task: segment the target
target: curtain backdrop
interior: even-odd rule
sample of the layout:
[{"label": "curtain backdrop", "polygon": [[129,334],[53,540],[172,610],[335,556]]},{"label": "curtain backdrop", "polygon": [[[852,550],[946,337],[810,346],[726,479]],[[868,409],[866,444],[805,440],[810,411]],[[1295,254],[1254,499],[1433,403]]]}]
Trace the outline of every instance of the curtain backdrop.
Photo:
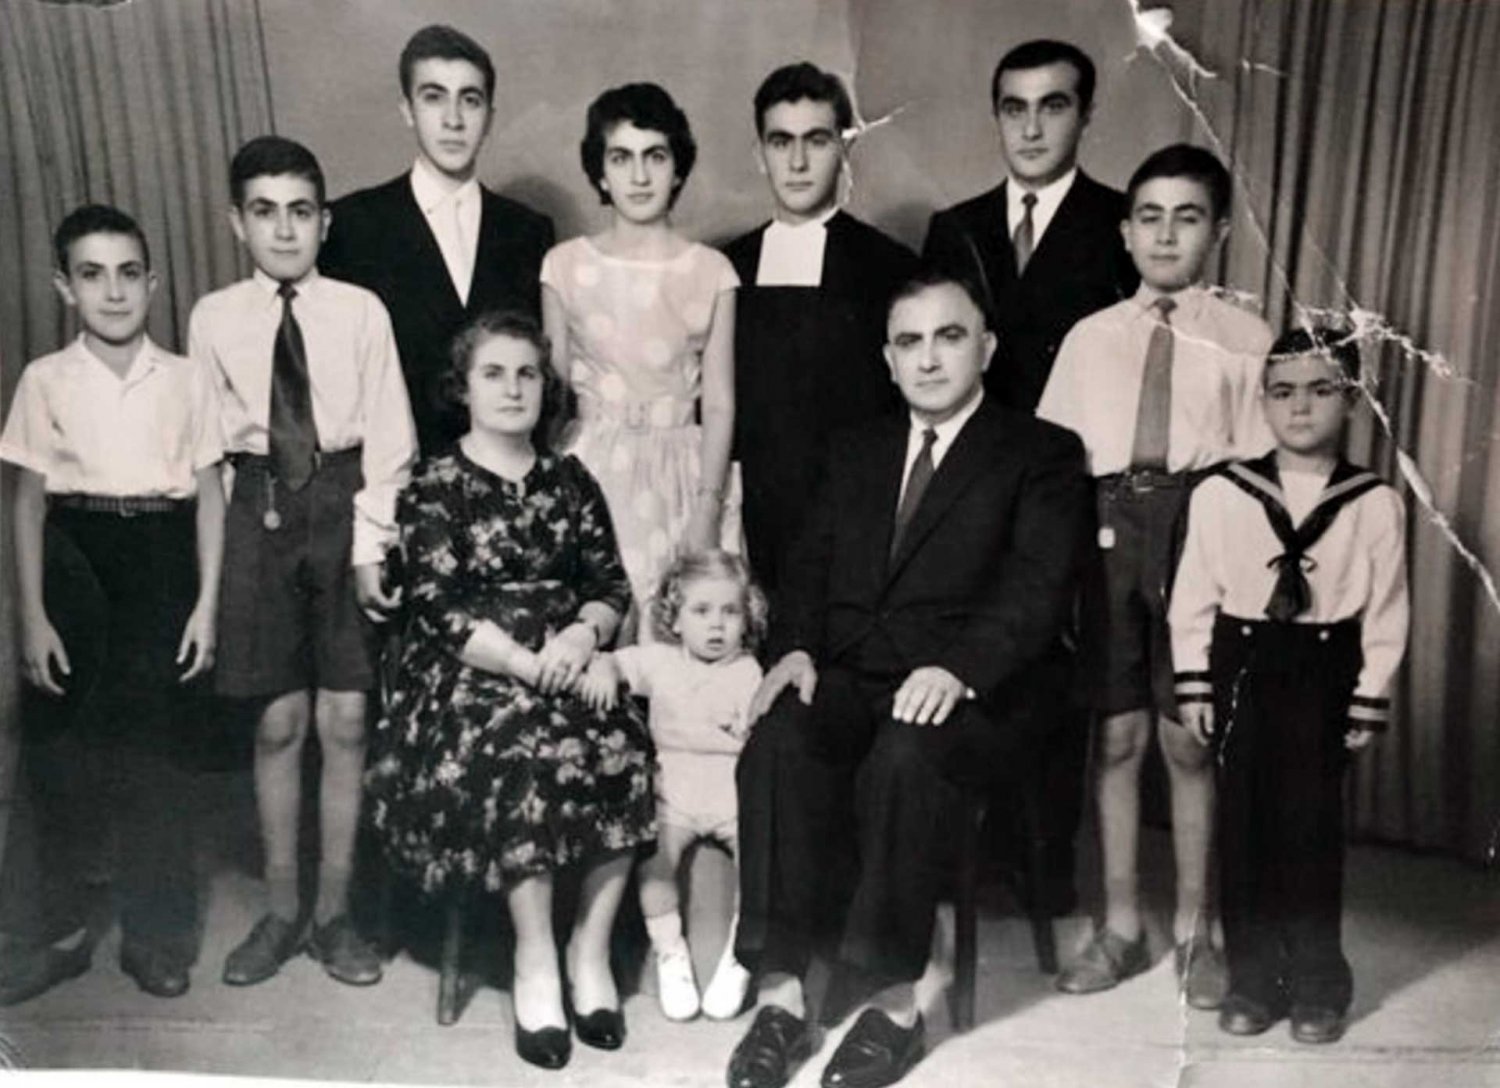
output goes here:
[{"label": "curtain backdrop", "polygon": [[[150,333],[174,351],[185,339],[185,321],[195,297],[239,275],[240,259],[225,224],[228,157],[245,138],[271,130],[272,113],[256,0],[153,0],[109,6],[0,0],[0,328],[0,404],[7,406],[25,360],[54,350],[73,333],[50,285],[51,232],[67,210],[91,200],[115,204],[137,217],[151,243],[153,263],[164,284],[151,312]],[[0,601],[0,723],[13,722],[16,702],[14,587],[6,496],[3,597]],[[10,774],[0,775],[0,796],[9,788]]]},{"label": "curtain backdrop", "polygon": [[[993,185],[1000,172],[987,101],[989,70],[1002,51],[1026,37],[1055,36],[1080,42],[1100,64],[1100,96],[1082,153],[1090,172],[1118,186],[1145,152],[1179,137],[1220,145],[1237,173],[1235,226],[1221,265],[1223,282],[1257,294],[1272,325],[1288,323],[1298,306],[1377,315],[1455,370],[1366,341],[1365,357],[1397,440],[1430,486],[1433,507],[1487,567],[1500,563],[1500,503],[1485,502],[1500,481],[1500,443],[1495,442],[1500,339],[1500,63],[1500,3],[1472,0],[1176,0],[1174,33],[1212,78],[1189,76],[1188,56],[1141,52],[1129,0],[942,0],[941,6],[889,0],[641,0],[626,7],[601,0],[422,0],[380,5],[344,0],[141,0],[115,7],[0,0],[0,404],[7,404],[23,360],[54,348],[67,333],[47,282],[48,233],[65,209],[88,198],[116,201],[142,218],[171,298],[153,309],[152,333],[175,347],[193,298],[241,271],[223,216],[226,161],[241,139],[276,127],[310,143],[322,157],[335,193],[386,178],[411,160],[395,111],[394,57],[407,33],[428,21],[452,21],[490,46],[500,67],[496,124],[481,167],[484,180],[553,213],[565,233],[596,226],[597,209],[575,165],[583,106],[599,88],[631,78],[658,78],[685,102],[700,141],[701,160],[680,210],[687,230],[713,238],[765,217],[764,184],[750,164],[749,98],[760,75],[799,54],[847,74],[867,117],[904,109],[856,150],[855,212],[918,245],[929,211]],[[1500,622],[1480,583],[1409,486],[1402,487],[1412,511],[1413,639],[1391,734],[1358,763],[1351,803],[1355,829],[1370,836],[1484,859],[1500,812]],[[1352,436],[1353,454],[1396,476],[1396,446],[1367,412]],[[10,592],[0,630],[0,711],[9,722],[14,688]]]},{"label": "curtain backdrop", "polygon": [[[1402,485],[1409,506],[1413,617],[1410,649],[1394,709],[1393,732],[1357,761],[1350,809],[1356,831],[1369,836],[1491,861],[1500,806],[1500,622],[1495,601],[1444,530],[1449,528],[1488,570],[1500,564],[1500,459],[1495,415],[1500,406],[1500,79],[1500,4],[1478,0],[1264,0],[1237,5],[1204,5],[1202,22],[1187,35],[1220,79],[1198,82],[1205,113],[1235,163],[1240,208],[1225,259],[1228,282],[1257,285],[1276,328],[1323,309],[1344,313],[1372,333],[1361,340],[1373,392],[1389,421],[1366,409],[1351,435],[1351,455],[1395,479],[1402,476],[1398,445],[1432,493]],[[1404,335],[1434,356],[1403,351],[1391,337]]]}]

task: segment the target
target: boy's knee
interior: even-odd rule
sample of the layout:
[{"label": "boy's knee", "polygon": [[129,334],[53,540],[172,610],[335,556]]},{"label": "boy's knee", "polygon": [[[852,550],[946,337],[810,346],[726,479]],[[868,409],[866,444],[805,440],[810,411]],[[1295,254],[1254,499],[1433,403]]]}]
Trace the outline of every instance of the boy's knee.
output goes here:
[{"label": "boy's knee", "polygon": [[348,751],[363,751],[366,738],[366,703],[363,693],[335,692],[321,692],[319,696],[317,722],[319,739],[325,749],[340,749]]},{"label": "boy's knee", "polygon": [[1139,714],[1133,713],[1105,719],[1099,726],[1097,746],[1098,759],[1102,768],[1110,768],[1138,763],[1143,758],[1148,732]]},{"label": "boy's knee", "polygon": [[256,725],[255,746],[258,754],[268,755],[299,747],[304,741],[308,725],[308,711],[305,696],[298,695],[281,698],[271,703],[262,713]]}]

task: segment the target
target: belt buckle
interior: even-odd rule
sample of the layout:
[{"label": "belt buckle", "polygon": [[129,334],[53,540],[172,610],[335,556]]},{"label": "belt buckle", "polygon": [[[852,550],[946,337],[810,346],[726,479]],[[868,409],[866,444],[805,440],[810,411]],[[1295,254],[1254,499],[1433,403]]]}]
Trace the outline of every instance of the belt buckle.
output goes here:
[{"label": "belt buckle", "polygon": [[1127,481],[1131,491],[1138,494],[1147,494],[1156,490],[1157,482],[1154,470],[1132,470],[1127,473]]},{"label": "belt buckle", "polygon": [[118,516],[124,518],[133,518],[139,515],[139,511],[130,507],[127,501],[120,498],[113,499],[114,513]]}]

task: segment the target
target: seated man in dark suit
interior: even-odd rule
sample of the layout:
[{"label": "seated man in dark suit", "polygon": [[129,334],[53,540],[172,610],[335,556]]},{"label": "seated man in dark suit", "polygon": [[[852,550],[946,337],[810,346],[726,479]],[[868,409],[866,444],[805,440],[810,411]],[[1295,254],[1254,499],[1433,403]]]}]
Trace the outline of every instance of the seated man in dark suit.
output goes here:
[{"label": "seated man in dark suit", "polygon": [[[1096,80],[1095,67],[1086,54],[1069,43],[1039,39],[1016,46],[1001,58],[991,79],[991,98],[1007,175],[995,189],[932,216],[923,255],[951,271],[973,278],[984,289],[1001,334],[996,361],[986,375],[986,389],[1004,404],[1029,412],[1035,409],[1064,336],[1078,320],[1132,295],[1140,279],[1122,244],[1121,225],[1127,210],[1123,194],[1092,179],[1078,167],[1078,149],[1090,118]],[[1087,713],[1066,698],[1066,678],[1073,668],[1072,655],[1059,646],[1050,653],[1045,669],[1058,678],[1060,690],[1047,700],[1063,718],[1037,772],[1043,784],[1042,826],[1027,829],[1044,841],[1046,870],[1043,887],[1021,889],[1053,914],[1068,914],[1076,907],[1073,843],[1081,817],[1088,738]],[[997,826],[1015,825],[997,805]]]},{"label": "seated man in dark suit", "polygon": [[778,68],[763,81],[754,98],[759,158],[775,204],[774,220],[732,241],[725,250],[740,277],[736,318],[735,459],[742,465],[748,558],[763,589],[772,594],[779,582],[785,551],[795,538],[815,489],[808,473],[821,462],[830,433],[892,410],[900,403],[881,356],[887,303],[893,289],[915,271],[917,259],[906,247],[840,209],[837,196],[855,120],[848,94],[837,76],[804,62]]},{"label": "seated man in dark suit", "polygon": [[[1056,636],[1068,607],[1088,502],[1082,447],[1071,433],[1001,406],[983,392],[982,376],[995,347],[975,288],[933,271],[897,289],[889,314],[886,359],[908,410],[843,433],[831,443],[823,481],[780,591],[771,647],[779,656],[758,693],[751,714],[762,713],[738,764],[742,899],[736,954],[760,976],[762,1008],[729,1064],[730,1088],[775,1088],[815,1049],[815,1034],[804,1005],[803,980],[813,952],[830,923],[843,922],[837,958],[875,996],[823,1072],[824,1086],[893,1084],[925,1051],[915,988],[933,945],[935,913],[951,866],[964,786],[993,786],[1026,738],[1011,711],[1016,681]],[[853,858],[858,876],[844,880]]]},{"label": "seated man in dark suit", "polygon": [[478,184],[475,167],[492,119],[495,71],[488,53],[470,37],[448,26],[426,26],[411,37],[400,57],[401,113],[416,139],[417,156],[413,169],[383,184],[346,195],[331,205],[332,222],[319,259],[322,273],[374,290],[390,312],[422,453],[430,454],[457,439],[464,426],[437,389],[453,336],[469,319],[489,309],[520,309],[540,316],[540,261],[555,239],[551,220]]}]

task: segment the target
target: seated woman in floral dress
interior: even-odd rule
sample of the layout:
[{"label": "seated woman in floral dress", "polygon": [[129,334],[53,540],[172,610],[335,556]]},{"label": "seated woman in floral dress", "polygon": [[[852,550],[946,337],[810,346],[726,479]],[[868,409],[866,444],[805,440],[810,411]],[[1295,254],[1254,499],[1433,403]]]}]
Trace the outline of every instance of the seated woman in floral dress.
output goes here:
[{"label": "seated woman in floral dress", "polygon": [[552,927],[553,874],[572,863],[585,866],[578,915],[565,954],[579,1041],[612,1050],[622,1044],[625,1029],[609,961],[610,931],[636,847],[655,838],[650,740],[644,722],[634,707],[595,712],[574,691],[594,649],[611,639],[631,598],[605,501],[596,481],[577,460],[535,447],[543,407],[558,402],[544,335],[530,317],[505,313],[480,316],[453,344],[452,389],[470,414],[470,430],[451,451],[424,461],[398,503],[411,620],[393,694],[376,731],[368,779],[373,820],[392,865],[433,895],[465,888],[504,894],[516,935],[513,994],[518,1054],[535,1064],[557,1069],[568,1061],[570,1042]]}]

